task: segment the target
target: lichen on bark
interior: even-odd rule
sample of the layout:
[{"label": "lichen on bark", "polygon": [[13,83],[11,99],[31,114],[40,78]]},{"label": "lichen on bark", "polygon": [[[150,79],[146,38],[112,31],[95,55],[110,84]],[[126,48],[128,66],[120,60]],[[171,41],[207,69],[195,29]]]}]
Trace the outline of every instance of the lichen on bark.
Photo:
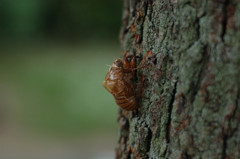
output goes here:
[{"label": "lichen on bark", "polygon": [[[138,60],[138,66],[142,66],[147,63],[151,63],[149,67],[137,71],[135,82],[137,87],[136,92],[141,92],[141,95],[138,94],[140,109],[128,112],[120,109],[118,119],[120,127],[118,144],[116,148],[116,158],[130,159],[139,158],[147,159],[174,158],[240,158],[240,129],[239,125],[240,119],[240,28],[240,2],[234,0],[124,0],[123,21],[120,39],[123,53],[136,54],[143,59]],[[150,54],[152,58],[147,58]]]}]

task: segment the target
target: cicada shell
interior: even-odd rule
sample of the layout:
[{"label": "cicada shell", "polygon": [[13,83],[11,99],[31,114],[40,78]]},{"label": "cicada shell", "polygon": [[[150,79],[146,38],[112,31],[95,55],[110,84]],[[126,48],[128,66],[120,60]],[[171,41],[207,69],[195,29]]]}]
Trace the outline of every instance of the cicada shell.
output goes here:
[{"label": "cicada shell", "polygon": [[130,62],[125,62],[127,59],[123,62],[122,59],[118,58],[120,59],[115,60],[113,64],[111,66],[106,76],[105,80],[102,84],[107,91],[111,93],[114,97],[116,102],[119,107],[125,110],[133,110],[139,108],[138,103],[136,95],[136,91],[135,86],[131,80],[133,77],[133,69],[135,69],[131,67],[137,65],[134,63],[130,66]]}]

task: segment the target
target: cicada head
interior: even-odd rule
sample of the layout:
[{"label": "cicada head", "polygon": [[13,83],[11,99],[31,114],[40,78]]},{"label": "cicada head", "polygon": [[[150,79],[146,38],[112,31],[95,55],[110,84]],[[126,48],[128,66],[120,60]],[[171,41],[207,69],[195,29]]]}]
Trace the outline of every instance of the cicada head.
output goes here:
[{"label": "cicada head", "polygon": [[111,67],[112,68],[123,68],[123,63],[121,58],[119,58],[115,60]]}]

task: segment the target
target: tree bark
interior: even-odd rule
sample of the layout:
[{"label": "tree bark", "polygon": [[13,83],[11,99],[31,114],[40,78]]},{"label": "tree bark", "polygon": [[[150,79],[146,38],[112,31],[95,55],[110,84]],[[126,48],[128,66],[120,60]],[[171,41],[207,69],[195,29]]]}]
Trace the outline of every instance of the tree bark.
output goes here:
[{"label": "tree bark", "polygon": [[240,158],[240,105],[240,1],[236,0],[130,0],[124,0],[123,20],[123,24],[120,37],[123,54],[129,53],[132,54],[136,53],[138,57],[142,57],[138,61],[138,67],[149,63],[149,67],[138,70],[134,82],[137,87],[136,91],[138,95],[140,109],[132,111],[119,110],[118,122],[120,126],[118,142],[116,150],[116,159],[133,159],[137,158],[150,159],[170,158],[174,159],[183,158],[188,158],[201,159],[210,158],[235,159]]}]

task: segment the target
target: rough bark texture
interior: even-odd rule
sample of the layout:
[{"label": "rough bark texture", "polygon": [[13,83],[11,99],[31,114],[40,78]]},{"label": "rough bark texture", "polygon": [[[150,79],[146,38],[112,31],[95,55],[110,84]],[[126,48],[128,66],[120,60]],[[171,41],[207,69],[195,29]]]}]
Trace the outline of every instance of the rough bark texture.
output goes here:
[{"label": "rough bark texture", "polygon": [[121,34],[121,38],[123,54],[128,53],[135,53],[142,58],[138,60],[138,67],[150,62],[150,67],[145,68],[137,71],[137,76],[134,80],[137,87],[137,92],[141,92],[139,98],[140,109],[134,111],[126,111],[120,110],[118,120],[120,125],[118,145],[116,149],[116,158],[121,159],[148,158],[152,159],[169,158],[175,159],[182,158],[192,158],[196,159],[217,158],[235,159],[240,158],[240,67],[240,1],[235,0],[124,0],[123,23]]}]

